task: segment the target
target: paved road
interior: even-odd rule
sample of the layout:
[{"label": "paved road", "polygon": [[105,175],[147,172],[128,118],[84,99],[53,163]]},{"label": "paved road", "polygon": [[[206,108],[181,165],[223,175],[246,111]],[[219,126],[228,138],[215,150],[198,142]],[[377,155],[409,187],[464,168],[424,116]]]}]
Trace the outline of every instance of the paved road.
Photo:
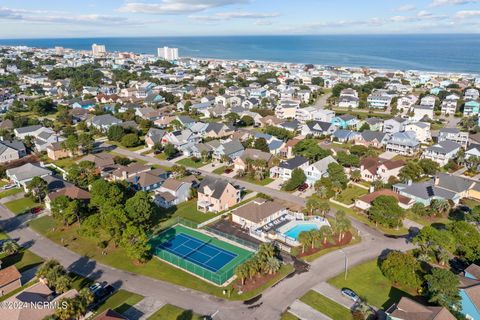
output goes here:
[{"label": "paved road", "polygon": [[[345,255],[339,250],[326,254],[313,262],[308,272],[294,275],[286,279],[275,286],[266,290],[258,300],[248,305],[241,302],[229,302],[203,293],[132,273],[116,269],[81,256],[41,236],[26,226],[26,221],[32,216],[25,215],[17,217],[0,204],[0,228],[8,232],[9,236],[19,240],[20,244],[28,246],[31,251],[45,259],[54,258],[58,260],[70,270],[84,276],[94,279],[100,279],[133,292],[187,309],[192,309],[199,314],[211,314],[218,310],[218,314],[215,319],[235,320],[256,319],[278,319],[280,314],[299,297],[313,287],[342,272],[345,265]],[[401,250],[406,250],[413,247],[403,239],[395,239],[384,236],[382,233],[354,220],[353,224],[359,231],[362,238],[362,242],[344,249],[350,266],[375,258],[387,248]],[[256,192],[262,192],[301,205],[305,204],[305,199],[290,194],[234,179],[228,178],[232,182]],[[127,150],[117,148],[115,152],[155,164],[170,166],[172,163],[154,158],[143,156]],[[211,173],[201,172],[208,176],[219,176]]]}]

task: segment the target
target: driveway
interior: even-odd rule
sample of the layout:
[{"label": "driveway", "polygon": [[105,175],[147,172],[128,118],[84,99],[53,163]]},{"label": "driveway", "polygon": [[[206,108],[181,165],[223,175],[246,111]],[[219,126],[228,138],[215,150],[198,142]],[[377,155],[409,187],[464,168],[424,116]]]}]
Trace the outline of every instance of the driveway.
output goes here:
[{"label": "driveway", "polygon": [[393,152],[387,151],[383,152],[383,153],[379,155],[379,158],[387,160],[393,159],[397,154]]},{"label": "driveway", "polygon": [[331,285],[326,282],[322,282],[314,287],[312,289],[318,292],[328,298],[342,305],[348,309],[351,309],[355,304],[354,300],[349,299],[343,295],[342,296],[341,290]]},{"label": "driveway", "polygon": [[275,190],[279,190],[281,189],[281,185],[285,182],[283,180],[279,179],[275,179],[275,180],[265,186],[266,187]]}]

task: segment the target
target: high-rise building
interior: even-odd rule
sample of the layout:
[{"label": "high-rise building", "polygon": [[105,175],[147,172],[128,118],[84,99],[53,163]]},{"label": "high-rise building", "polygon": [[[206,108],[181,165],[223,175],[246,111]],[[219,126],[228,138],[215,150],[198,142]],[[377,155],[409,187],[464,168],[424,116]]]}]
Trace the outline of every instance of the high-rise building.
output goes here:
[{"label": "high-rise building", "polygon": [[178,59],[178,48],[174,48],[165,47],[161,48],[158,48],[157,50],[158,56],[166,60],[170,60],[169,61]]},{"label": "high-rise building", "polygon": [[106,54],[106,50],[105,45],[101,45],[93,44],[92,47],[92,52],[93,56],[100,57],[105,56]]}]

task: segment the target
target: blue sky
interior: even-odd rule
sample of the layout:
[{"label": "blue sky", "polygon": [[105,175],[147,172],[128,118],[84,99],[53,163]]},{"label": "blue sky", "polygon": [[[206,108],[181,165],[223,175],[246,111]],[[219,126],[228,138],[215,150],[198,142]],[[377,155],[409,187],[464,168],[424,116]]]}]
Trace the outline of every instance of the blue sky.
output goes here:
[{"label": "blue sky", "polygon": [[311,34],[382,34],[427,33],[480,33],[480,0],[308,0],[135,0],[131,1],[113,0],[82,1],[60,0],[1,0],[0,5],[0,38],[41,38],[74,37],[131,36],[175,36],[220,35]]}]

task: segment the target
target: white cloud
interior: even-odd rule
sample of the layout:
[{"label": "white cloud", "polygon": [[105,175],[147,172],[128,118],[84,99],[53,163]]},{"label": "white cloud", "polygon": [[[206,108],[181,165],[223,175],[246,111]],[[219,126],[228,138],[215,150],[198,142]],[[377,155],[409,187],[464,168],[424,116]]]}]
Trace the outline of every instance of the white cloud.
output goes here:
[{"label": "white cloud", "polygon": [[435,7],[453,5],[462,5],[474,3],[479,3],[480,1],[480,0],[433,0],[430,6]]},{"label": "white cloud", "polygon": [[197,15],[189,16],[190,19],[202,21],[219,21],[223,20],[242,19],[255,19],[259,20],[271,18],[279,16],[279,13],[267,13],[245,12],[222,12],[213,15],[205,16],[201,16]]},{"label": "white cloud", "polygon": [[401,12],[405,12],[412,11],[416,9],[416,6],[411,4],[405,4],[407,5],[403,5],[395,9],[397,10],[394,11]]},{"label": "white cloud", "polygon": [[473,18],[480,17],[480,10],[465,10],[461,11],[458,11],[455,16],[456,18],[461,19]]},{"label": "white cloud", "polygon": [[241,4],[248,3],[250,0],[163,0],[158,3],[132,2],[126,3],[126,4],[118,9],[118,12],[151,14],[161,14],[170,15],[191,13],[203,11],[208,9],[221,7],[234,4]]},{"label": "white cloud", "polygon": [[48,23],[71,24],[80,24],[91,23],[92,26],[99,25],[123,25],[140,24],[130,21],[128,18],[115,16],[93,14],[81,15],[76,15],[54,12],[31,10],[15,9],[0,7],[0,20],[3,19],[23,21],[31,22]]}]

